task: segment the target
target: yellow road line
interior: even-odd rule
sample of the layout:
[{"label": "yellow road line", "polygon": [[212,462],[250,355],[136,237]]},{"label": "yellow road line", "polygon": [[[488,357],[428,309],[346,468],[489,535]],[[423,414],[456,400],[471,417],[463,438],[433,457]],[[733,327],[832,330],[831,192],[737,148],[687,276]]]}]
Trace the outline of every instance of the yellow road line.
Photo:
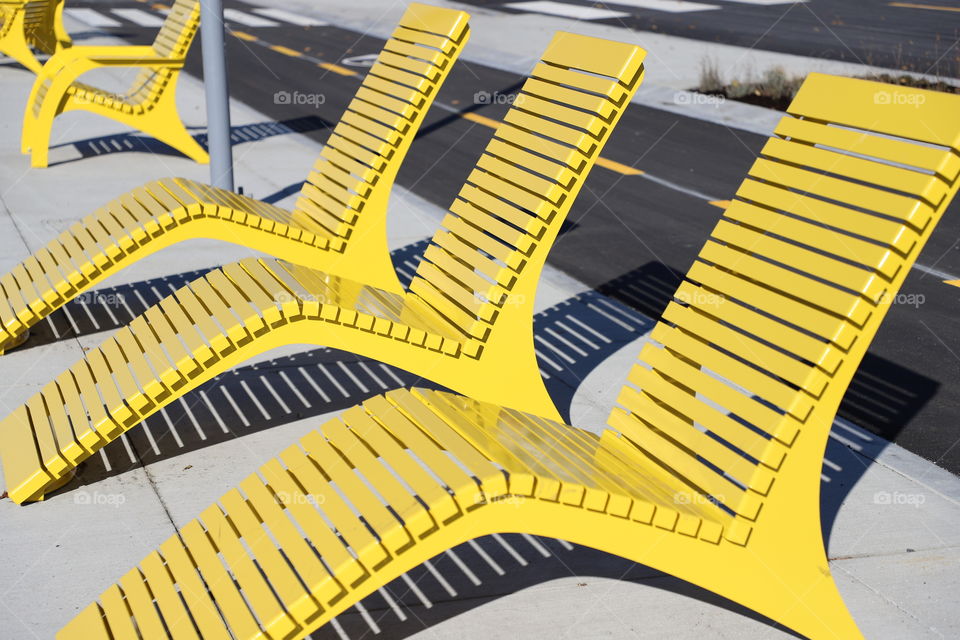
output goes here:
[{"label": "yellow road line", "polygon": [[597,165],[624,175],[643,175],[645,172],[634,167],[603,157],[598,157],[596,161]]},{"label": "yellow road line", "polygon": [[960,287],[960,280],[945,280],[944,283],[958,287]]},{"label": "yellow road line", "polygon": [[[643,175],[644,171],[628,165],[603,157],[598,157],[596,161],[597,165],[621,174],[630,176]],[[471,112],[459,114],[461,118],[491,128],[495,129],[500,125],[500,121]],[[336,64],[327,62],[318,62],[317,66],[326,70],[345,76],[358,76],[358,72]],[[303,57],[304,53],[279,45],[270,45],[262,43],[270,49],[279,53],[292,57]],[[240,39],[248,41],[259,41],[257,37],[245,32],[237,31],[231,31],[232,35]]]},{"label": "yellow road line", "polygon": [[908,8],[932,10],[952,12],[960,12],[960,7],[954,7],[937,5],[933,5],[898,2],[889,2],[889,6],[904,8]]},{"label": "yellow road line", "polygon": [[355,76],[359,74],[352,70],[333,63],[322,62],[317,64],[318,66],[327,70],[341,75],[348,76]]},{"label": "yellow road line", "polygon": [[708,201],[709,204],[720,208],[725,210],[731,204],[731,200],[717,200],[715,201]]},{"label": "yellow road line", "polygon": [[462,118],[488,127],[496,129],[500,123],[498,120],[493,119],[471,112],[466,112],[461,114],[460,114]]},{"label": "yellow road line", "polygon": [[270,45],[269,48],[270,49],[281,54],[292,57],[299,57],[303,55],[303,53],[299,51],[291,49],[287,47],[280,45]]}]

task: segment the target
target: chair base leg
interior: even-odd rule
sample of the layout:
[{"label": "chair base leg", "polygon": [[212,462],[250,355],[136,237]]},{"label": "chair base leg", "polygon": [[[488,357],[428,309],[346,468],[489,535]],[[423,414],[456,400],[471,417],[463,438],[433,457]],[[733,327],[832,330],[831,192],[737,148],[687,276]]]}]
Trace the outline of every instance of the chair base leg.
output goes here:
[{"label": "chair base leg", "polygon": [[41,502],[45,500],[47,496],[51,494],[70,483],[76,477],[76,467],[68,471],[63,477],[59,478],[45,488],[44,492],[36,495],[25,501],[23,503]]},{"label": "chair base leg", "polygon": [[24,34],[23,11],[19,9],[12,18],[13,23],[8,27],[7,36],[0,41],[0,53],[12,58],[34,73],[39,73],[42,66],[27,42]]},{"label": "chair base leg", "polygon": [[1,356],[21,346],[29,339],[30,333],[29,328],[21,333],[14,335],[7,343],[0,345],[0,356]]}]

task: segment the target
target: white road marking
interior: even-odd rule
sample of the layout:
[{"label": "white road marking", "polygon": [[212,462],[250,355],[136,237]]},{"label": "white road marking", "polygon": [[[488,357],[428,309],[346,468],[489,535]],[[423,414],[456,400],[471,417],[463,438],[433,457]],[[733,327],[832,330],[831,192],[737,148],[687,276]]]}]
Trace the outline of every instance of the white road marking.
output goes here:
[{"label": "white road marking", "polygon": [[149,27],[159,27],[163,25],[164,19],[159,16],[137,8],[120,8],[111,10],[113,13],[123,18],[140,26]]},{"label": "white road marking", "polygon": [[281,9],[275,8],[258,8],[253,11],[260,15],[300,26],[324,26],[329,23],[307,16],[304,16]]},{"label": "white road marking", "polygon": [[807,2],[807,0],[725,0],[728,2],[732,2],[744,4],[749,4],[765,6],[788,4],[799,4]]},{"label": "white road marking", "polygon": [[581,20],[599,20],[612,18],[629,17],[630,13],[573,5],[545,0],[536,0],[529,2],[516,2],[506,3],[504,6],[512,9],[559,16]]},{"label": "white road marking", "polygon": [[279,23],[258,16],[245,13],[236,9],[228,8],[223,10],[225,21],[232,22],[251,27],[274,27],[279,25]]},{"label": "white road marking", "polygon": [[960,279],[958,276],[942,271],[938,269],[921,264],[915,262],[913,268],[932,276],[945,280],[955,280]]},{"label": "white road marking", "polygon": [[620,5],[672,13],[683,13],[712,10],[721,8],[717,5],[681,0],[613,0],[601,3],[605,6],[614,5]]},{"label": "white road marking", "polygon": [[81,22],[89,26],[98,27],[117,27],[121,25],[120,22],[89,8],[67,8],[63,10],[68,16]]}]

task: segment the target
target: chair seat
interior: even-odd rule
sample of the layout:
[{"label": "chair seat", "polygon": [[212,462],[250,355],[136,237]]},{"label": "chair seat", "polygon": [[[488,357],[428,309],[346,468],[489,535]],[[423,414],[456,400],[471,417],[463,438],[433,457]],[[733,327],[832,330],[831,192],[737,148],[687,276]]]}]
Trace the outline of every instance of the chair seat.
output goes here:
[{"label": "chair seat", "polygon": [[191,222],[210,222],[231,227],[221,232],[228,238],[241,230],[252,230],[287,241],[287,245],[319,250],[339,250],[344,242],[300,212],[291,212],[253,199],[189,180],[172,178],[151,182],[111,202],[61,235],[0,280],[4,295],[0,302],[0,345],[8,347],[29,327],[71,298],[82,288],[87,288],[113,271],[120,262],[149,251],[153,243],[170,241],[176,228],[196,227]]},{"label": "chair seat", "polygon": [[141,113],[145,110],[143,104],[132,101],[126,94],[117,94],[85,83],[75,82],[66,89],[66,94],[77,101],[85,101],[127,113]]},{"label": "chair seat", "polygon": [[494,510],[510,509],[519,520],[535,502],[559,519],[585,509],[640,528],[659,527],[717,544],[723,527],[699,502],[674,499],[683,489],[661,470],[642,465],[614,441],[576,428],[443,392],[414,389],[393,391],[370,399],[310,433],[259,469],[159,547],[58,634],[57,639],[122,637],[136,625],[143,637],[196,637],[190,617],[203,638],[209,638],[300,637],[410,565],[418,564],[450,546],[450,537],[460,528],[475,532],[498,527]]},{"label": "chair seat", "polygon": [[[187,285],[147,311],[45,387],[37,397],[10,415],[0,426],[6,438],[0,443],[9,496],[21,502],[68,475],[69,469],[179,395],[219,373],[240,358],[246,358],[271,346],[269,332],[281,336],[285,326],[319,323],[346,329],[350,334],[341,340],[358,340],[371,333],[385,349],[396,339],[414,350],[433,350],[454,357],[479,355],[479,344],[467,340],[448,320],[413,296],[395,294],[345,279],[273,259],[248,259],[213,271]],[[308,328],[296,330],[297,337],[315,334],[317,343],[339,345],[336,339]],[[79,414],[89,418],[85,421],[75,420]],[[60,398],[75,398],[81,405]]]}]

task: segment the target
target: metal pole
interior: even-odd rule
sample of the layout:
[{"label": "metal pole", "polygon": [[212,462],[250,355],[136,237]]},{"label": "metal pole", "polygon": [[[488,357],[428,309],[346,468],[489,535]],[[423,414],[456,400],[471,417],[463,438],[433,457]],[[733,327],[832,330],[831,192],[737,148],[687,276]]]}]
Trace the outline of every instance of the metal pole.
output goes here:
[{"label": "metal pole", "polygon": [[233,191],[234,187],[230,130],[229,96],[226,70],[224,36],[224,24],[222,0],[200,0],[202,53],[208,128],[208,149],[210,157],[211,186]]}]

